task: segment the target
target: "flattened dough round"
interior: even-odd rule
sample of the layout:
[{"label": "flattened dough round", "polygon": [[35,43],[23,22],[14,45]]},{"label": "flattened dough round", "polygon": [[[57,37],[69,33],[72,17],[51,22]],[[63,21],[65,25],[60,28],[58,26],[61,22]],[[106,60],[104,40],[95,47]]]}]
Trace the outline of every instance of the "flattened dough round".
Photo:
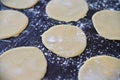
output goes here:
[{"label": "flattened dough round", "polygon": [[11,8],[20,9],[24,9],[29,8],[35,5],[38,1],[39,0],[1,0],[2,3],[6,6]]},{"label": "flattened dough round", "polygon": [[81,54],[84,50],[86,46],[86,36],[82,30],[75,26],[65,25],[57,25],[55,26],[54,26],[47,31],[43,33],[42,37],[42,41],[45,46],[50,50],[54,52],[56,54],[62,57],[63,57],[67,58],[76,56]]},{"label": "flattened dough round", "polygon": [[11,37],[16,37],[17,36],[27,27],[28,23],[28,17],[22,13],[17,11],[9,10],[3,10],[1,11],[0,12],[0,39],[3,39]]},{"label": "flattened dough round", "polygon": [[95,29],[96,29],[100,36],[104,37],[111,40],[120,40],[120,11],[115,11],[107,10],[103,10],[101,11],[100,11],[94,14],[92,18]]},{"label": "flattened dough round", "polygon": [[47,4],[46,8],[46,12],[48,15],[48,16],[57,20],[69,22],[70,21],[76,21],[86,16],[86,15],[88,11],[88,5],[86,1],[87,0],[61,0],[63,1],[59,0],[52,0]]},{"label": "flattened dough round", "polygon": [[47,64],[47,62],[43,54],[38,48],[32,47],[18,47],[20,48],[15,48],[7,51],[0,56],[0,80],[41,80],[44,76],[46,72]]},{"label": "flattened dough round", "polygon": [[119,80],[120,78],[120,60],[116,58],[108,56],[95,56],[97,57],[93,57],[87,60],[84,65],[80,68],[78,76],[79,80]]}]

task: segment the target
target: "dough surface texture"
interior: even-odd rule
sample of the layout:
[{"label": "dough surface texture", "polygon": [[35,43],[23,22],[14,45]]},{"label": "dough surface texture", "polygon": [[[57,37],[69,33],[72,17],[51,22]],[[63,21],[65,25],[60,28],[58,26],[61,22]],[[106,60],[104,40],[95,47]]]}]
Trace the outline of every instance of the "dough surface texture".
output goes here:
[{"label": "dough surface texture", "polygon": [[120,78],[120,60],[116,58],[108,56],[95,56],[97,57],[93,57],[87,60],[84,64],[80,69],[78,75],[79,80],[119,80]]},{"label": "dough surface texture", "polygon": [[22,13],[17,11],[11,10],[3,10],[1,11],[0,12],[0,39],[3,39],[12,37],[16,37],[17,36],[27,27],[28,23],[28,17]]},{"label": "dough surface texture", "polygon": [[88,11],[88,5],[86,1],[87,0],[52,0],[47,4],[46,8],[46,12],[48,15],[50,17],[57,20],[62,21],[68,22],[71,21],[76,21],[80,19],[85,17]]},{"label": "dough surface texture", "polygon": [[92,18],[93,23],[95,28],[99,34],[101,36],[108,39],[113,40],[120,40],[120,11],[115,11],[107,10],[104,10],[100,11],[94,14]]},{"label": "dough surface texture", "polygon": [[38,48],[32,47],[17,47],[19,48],[15,48],[7,51],[3,53],[0,57],[0,80],[41,80],[44,76],[46,72],[47,64],[47,62],[43,54]]},{"label": "dough surface texture", "polygon": [[29,8],[35,5],[38,1],[39,0],[1,0],[2,3],[6,6],[11,8],[20,9],[24,9]]},{"label": "dough surface texture", "polygon": [[83,52],[86,47],[87,42],[86,41],[86,36],[82,30],[76,26],[66,25],[57,25],[50,28],[50,29],[43,33],[42,37],[42,41],[43,43],[46,47],[47,48],[56,54],[62,57],[68,58],[70,57],[74,57],[79,55]]}]

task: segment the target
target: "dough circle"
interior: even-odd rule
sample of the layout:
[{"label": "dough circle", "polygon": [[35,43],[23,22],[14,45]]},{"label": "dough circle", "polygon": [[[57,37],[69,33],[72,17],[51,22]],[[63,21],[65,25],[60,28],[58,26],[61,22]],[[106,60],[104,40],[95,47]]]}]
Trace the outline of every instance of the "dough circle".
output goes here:
[{"label": "dough circle", "polygon": [[7,51],[0,56],[0,80],[41,80],[44,76],[46,72],[47,64],[47,62],[43,54],[38,48],[32,47],[17,47],[19,48],[15,48]]},{"label": "dough circle", "polygon": [[55,26],[54,26],[45,32],[43,33],[42,37],[42,41],[43,43],[46,47],[47,48],[56,54],[62,57],[68,58],[70,57],[74,57],[79,55],[83,52],[86,47],[86,36],[82,30],[75,26],[67,25],[57,25]]},{"label": "dough circle", "polygon": [[108,56],[95,56],[97,57],[93,57],[87,60],[84,65],[80,68],[78,76],[79,80],[119,80],[120,78],[120,60],[116,58]]},{"label": "dough circle", "polygon": [[120,11],[115,11],[107,10],[103,10],[101,11],[100,11],[94,14],[92,18],[93,23],[95,28],[99,34],[101,36],[111,40],[120,40]]},{"label": "dough circle", "polygon": [[28,17],[22,13],[17,11],[11,10],[3,10],[1,11],[0,12],[0,39],[3,39],[12,37],[16,37],[17,36],[27,27],[28,23]]},{"label": "dough circle", "polygon": [[47,4],[46,8],[46,12],[48,15],[50,17],[57,20],[69,22],[70,21],[76,21],[80,19],[85,17],[88,11],[88,5],[86,1],[87,0],[61,0],[63,1],[59,0],[52,0]]},{"label": "dough circle", "polygon": [[35,5],[38,1],[39,0],[1,0],[2,3],[6,6],[11,8],[20,9],[24,9],[29,8]]}]

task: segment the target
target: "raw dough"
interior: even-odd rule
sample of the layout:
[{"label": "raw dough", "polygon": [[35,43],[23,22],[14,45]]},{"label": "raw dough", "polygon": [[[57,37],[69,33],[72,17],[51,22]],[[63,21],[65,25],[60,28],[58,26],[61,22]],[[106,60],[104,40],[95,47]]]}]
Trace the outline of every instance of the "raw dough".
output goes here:
[{"label": "raw dough", "polygon": [[0,12],[0,39],[3,39],[11,37],[15,37],[19,35],[27,26],[28,24],[28,20],[27,16],[20,12],[11,10],[3,10],[1,11]]},{"label": "raw dough", "polygon": [[119,80],[120,78],[120,60],[116,58],[108,56],[95,56],[97,57],[93,57],[86,61],[84,65],[80,68],[78,76],[79,80]]},{"label": "raw dough", "polygon": [[81,54],[84,50],[86,46],[86,36],[82,30],[75,26],[65,25],[58,25],[54,26],[47,31],[43,33],[45,34],[42,35],[42,41],[45,46],[56,54],[62,57],[63,57],[67,58],[76,56]]},{"label": "raw dough", "polygon": [[48,16],[57,20],[69,22],[70,21],[76,21],[86,16],[86,15],[88,11],[88,5],[86,1],[87,0],[52,0],[47,4],[46,8],[46,12],[48,15]]},{"label": "raw dough", "polygon": [[94,14],[92,18],[95,29],[96,29],[100,36],[104,37],[111,40],[120,40],[120,11],[115,11],[107,10],[103,10],[101,11],[100,11]]},{"label": "raw dough", "polygon": [[44,76],[46,72],[47,64],[47,62],[43,54],[38,48],[32,47],[20,47],[18,48],[12,49],[7,51],[0,56],[0,80],[41,80]]},{"label": "raw dough", "polygon": [[39,0],[1,0],[1,1],[5,6],[17,9],[24,9],[29,8],[35,5],[38,1]]}]

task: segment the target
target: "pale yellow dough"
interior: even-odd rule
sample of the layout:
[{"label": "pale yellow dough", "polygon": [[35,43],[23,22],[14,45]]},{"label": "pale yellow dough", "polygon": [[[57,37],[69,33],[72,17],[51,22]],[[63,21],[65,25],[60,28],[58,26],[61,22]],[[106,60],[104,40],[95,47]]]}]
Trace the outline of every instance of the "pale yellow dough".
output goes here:
[{"label": "pale yellow dough", "polygon": [[28,17],[22,13],[17,11],[11,10],[3,10],[1,11],[0,12],[0,39],[3,39],[12,37],[16,37],[17,36],[27,27],[28,23]]},{"label": "pale yellow dough", "polygon": [[38,48],[32,47],[17,47],[19,48],[15,48],[7,51],[0,56],[0,80],[41,80],[44,76],[46,72],[47,64],[47,62],[43,54]]},{"label": "pale yellow dough", "polygon": [[81,54],[84,50],[86,46],[86,36],[82,30],[76,26],[66,25],[57,25],[50,28],[50,29],[43,33],[42,37],[42,41],[45,46],[50,50],[54,52],[56,54],[62,57],[68,58],[71,57],[77,56]]},{"label": "pale yellow dough", "polygon": [[69,22],[70,21],[76,21],[86,16],[86,15],[88,11],[88,5],[86,1],[87,0],[52,0],[47,4],[46,8],[46,12],[48,15],[48,16],[57,20]]},{"label": "pale yellow dough", "polygon": [[29,8],[35,5],[38,1],[39,0],[1,0],[2,3],[6,6],[11,8],[20,9],[24,9]]},{"label": "pale yellow dough", "polygon": [[78,76],[79,80],[119,80],[120,78],[120,60],[116,58],[108,56],[95,56],[97,57],[93,57],[87,60],[84,65],[80,68]]},{"label": "pale yellow dough", "polygon": [[92,18],[93,23],[95,28],[99,34],[101,36],[111,40],[120,40],[120,11],[115,11],[107,10],[103,10],[101,11],[100,11],[94,14]]}]

